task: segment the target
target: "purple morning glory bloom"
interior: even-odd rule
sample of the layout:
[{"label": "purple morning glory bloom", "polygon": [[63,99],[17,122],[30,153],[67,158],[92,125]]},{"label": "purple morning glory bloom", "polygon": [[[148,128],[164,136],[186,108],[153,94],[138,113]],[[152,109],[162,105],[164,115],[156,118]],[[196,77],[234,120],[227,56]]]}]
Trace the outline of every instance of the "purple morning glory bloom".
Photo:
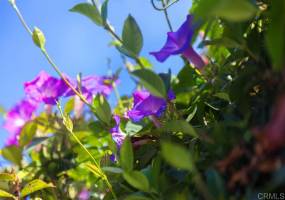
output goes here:
[{"label": "purple morning glory bloom", "polygon": [[194,27],[192,23],[193,19],[193,15],[188,15],[186,20],[179,29],[175,32],[168,32],[167,35],[167,40],[165,44],[160,51],[156,52],[151,52],[150,54],[154,56],[160,62],[164,62],[169,56],[174,55],[181,54],[187,58],[198,69],[202,69],[205,64],[200,55],[196,52],[195,51],[191,45],[191,42],[194,31]]},{"label": "purple morning glory bloom", "polygon": [[[85,76],[87,77],[83,77],[81,81],[81,89],[82,93],[86,98],[90,100],[91,99],[93,95],[95,95],[99,93],[105,96],[109,96],[113,89],[113,82],[115,81],[116,84],[118,84],[118,80],[117,80],[113,77],[105,76],[99,77],[101,76]],[[66,96],[70,96],[75,94],[74,93],[70,88],[66,94]],[[72,81],[75,86],[74,82],[76,81]],[[77,88],[78,90],[78,87],[76,86]]]},{"label": "purple morning glory bloom", "polygon": [[119,116],[118,115],[114,115],[114,119],[116,124],[115,127],[113,127],[110,131],[112,135],[113,140],[114,140],[118,147],[119,149],[122,144],[126,136],[120,129],[120,121],[121,121]]},{"label": "purple morning glory bloom", "polygon": [[55,105],[58,98],[62,96],[66,91],[68,87],[62,79],[58,79],[49,75],[45,72],[43,71],[39,73],[39,74],[35,79],[29,82],[26,82],[24,85],[25,92],[28,97],[38,102],[43,102],[50,105]]},{"label": "purple morning glory bloom", "polygon": [[10,133],[10,135],[6,142],[7,147],[8,146],[13,145],[18,145],[18,137],[21,131],[21,130],[26,123],[31,120],[32,116],[35,111],[37,107],[36,103],[29,100],[22,100],[22,101],[14,106],[6,115],[4,125],[3,127]]},{"label": "purple morning glory bloom", "polygon": [[[167,102],[165,99],[151,95],[148,91],[144,90],[140,91],[138,91],[134,92],[133,96],[134,100],[133,107],[127,114],[130,119],[136,122],[137,122],[144,118],[144,117],[151,116],[160,117],[164,111],[165,111],[167,106]],[[168,94],[168,99],[172,101],[175,97],[174,93],[170,90]]]}]

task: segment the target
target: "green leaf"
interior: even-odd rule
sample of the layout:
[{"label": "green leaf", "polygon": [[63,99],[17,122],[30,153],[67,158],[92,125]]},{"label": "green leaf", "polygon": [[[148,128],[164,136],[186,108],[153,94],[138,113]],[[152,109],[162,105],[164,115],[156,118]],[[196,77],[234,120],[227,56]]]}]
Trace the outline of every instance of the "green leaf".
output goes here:
[{"label": "green leaf", "polygon": [[149,191],[149,183],[147,178],[142,172],[138,171],[131,171],[129,172],[124,172],[123,175],[124,179],[131,185],[133,186],[133,187],[146,192]]},{"label": "green leaf", "polygon": [[143,37],[140,29],[137,23],[134,18],[133,18],[130,14],[124,23],[123,31],[122,35],[123,45],[126,49],[130,51],[136,55],[139,55],[143,45]]},{"label": "green leaf", "polygon": [[137,70],[136,69],[133,73],[132,71],[132,75],[138,78],[140,82],[149,92],[158,97],[166,98],[167,94],[166,93],[166,89],[164,84],[161,78],[156,74],[152,71],[147,69],[141,69]]},{"label": "green leaf", "polygon": [[143,129],[143,126],[140,124],[133,123],[132,121],[129,121],[126,123],[125,130],[128,135],[134,135],[136,134]]},{"label": "green leaf", "polygon": [[0,173],[0,181],[15,181],[16,179],[16,175],[11,173]]},{"label": "green leaf", "polygon": [[143,196],[139,195],[141,196],[137,195],[130,195],[125,198],[123,199],[126,200],[153,200],[151,198]]},{"label": "green leaf", "polygon": [[26,124],[25,125],[22,130],[20,135],[19,142],[20,146],[22,146],[22,147],[29,144],[32,140],[36,133],[37,129],[37,124],[31,121]]},{"label": "green leaf", "polygon": [[197,6],[193,7],[194,13],[197,18],[202,17],[216,17],[214,16],[220,17],[227,20],[236,22],[239,21],[244,21],[249,19],[253,17],[257,11],[257,8],[247,0],[230,0],[232,1],[226,0],[203,0],[198,3]]},{"label": "green leaf", "polygon": [[267,31],[266,36],[266,40],[268,51],[271,57],[272,63],[273,61],[273,68],[276,70],[280,70],[284,67],[285,61],[284,54],[285,56],[285,39],[284,35],[285,31],[285,1],[280,0],[278,1],[271,1],[270,22]]},{"label": "green leaf", "polygon": [[249,19],[253,17],[255,14],[257,10],[257,8],[247,0],[230,0],[232,1],[226,0],[220,0],[213,9],[212,14],[213,14],[219,17],[226,19],[230,21],[244,21]]},{"label": "green leaf", "polygon": [[221,38],[210,40],[203,41],[200,46],[202,47],[205,46],[210,45],[223,46],[229,48],[234,48],[243,49],[243,46],[234,40],[230,38],[226,37],[222,37],[224,38]]},{"label": "green leaf", "polygon": [[209,190],[209,192],[216,198],[214,199],[219,199],[221,200],[226,199],[225,196],[225,191],[224,184],[223,180],[216,170],[212,169],[209,169],[206,174],[207,178],[207,183]]},{"label": "green leaf", "polygon": [[69,114],[73,111],[74,107],[75,98],[70,98],[66,103],[64,109],[64,113],[65,113]]},{"label": "green leaf", "polygon": [[9,198],[17,199],[15,196],[5,191],[0,189],[0,197],[4,197]]},{"label": "green leaf", "polygon": [[100,120],[108,125],[110,125],[111,120],[112,116],[111,109],[109,104],[105,97],[102,95],[96,95],[96,96],[93,101],[93,111],[99,120]]},{"label": "green leaf", "polygon": [[219,93],[214,94],[214,96],[221,99],[226,101],[231,102],[230,99],[229,95],[226,93],[221,92]]},{"label": "green leaf", "polygon": [[191,113],[187,116],[186,121],[189,123],[194,117],[197,111],[197,105],[193,106],[195,107],[191,107]]},{"label": "green leaf", "polygon": [[69,11],[79,13],[87,17],[91,20],[96,24],[99,26],[102,26],[102,20],[101,15],[97,7],[92,5],[89,3],[81,3],[76,5]]},{"label": "green leaf", "polygon": [[123,170],[121,168],[113,167],[102,167],[102,170],[106,172],[111,172],[112,173],[119,174],[123,173]]},{"label": "green leaf", "polygon": [[101,17],[103,21],[104,25],[106,23],[108,15],[108,4],[109,0],[105,0],[103,4],[102,3],[101,12]]},{"label": "green leaf", "polygon": [[194,137],[198,137],[198,135],[195,130],[188,122],[181,120],[174,120],[172,121],[166,122],[162,128],[162,130],[169,132],[181,132],[190,135]]},{"label": "green leaf", "polygon": [[22,155],[22,149],[19,147],[12,145],[13,146],[8,146],[4,148],[3,148],[1,152],[3,157],[9,161],[19,166],[21,165]]},{"label": "green leaf", "polygon": [[190,152],[185,148],[184,147],[174,143],[168,142],[162,142],[161,145],[161,149],[163,158],[170,164],[175,167],[178,168],[191,171],[192,169],[193,164]]},{"label": "green leaf", "polygon": [[37,179],[34,180],[25,185],[23,189],[22,189],[20,194],[22,194],[19,196],[24,197],[33,193],[40,190],[48,188],[52,188],[55,186],[51,183],[47,183],[41,180]]},{"label": "green leaf", "polygon": [[131,141],[129,137],[126,137],[121,147],[120,152],[120,164],[125,171],[129,171],[133,170],[134,157],[133,153],[133,149]]},{"label": "green leaf", "polygon": [[32,37],[34,42],[39,48],[44,49],[45,47],[45,41],[46,43],[45,37],[43,33],[39,28],[35,27],[33,33]]}]

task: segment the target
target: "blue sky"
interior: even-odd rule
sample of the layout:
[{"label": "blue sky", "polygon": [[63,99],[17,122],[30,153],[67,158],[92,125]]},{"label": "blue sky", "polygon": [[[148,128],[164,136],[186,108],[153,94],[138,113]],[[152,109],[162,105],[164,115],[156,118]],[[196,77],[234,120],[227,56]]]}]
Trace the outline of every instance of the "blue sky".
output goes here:
[{"label": "blue sky", "polygon": [[[67,11],[78,3],[84,2],[84,0],[50,0],[46,1],[30,0],[17,0],[18,6],[30,27],[37,26],[44,32],[47,40],[47,48],[50,54],[62,71],[71,76],[75,77],[77,73],[81,72],[85,75],[97,74],[102,75],[107,73],[107,58],[111,59],[111,66],[113,71],[122,66],[122,61],[120,56],[116,49],[108,46],[111,39],[110,35],[101,28],[98,27],[86,18],[75,13]],[[23,84],[26,81],[32,80],[42,69],[54,75],[56,75],[44,58],[38,48],[35,47],[28,34],[23,28],[7,0],[2,0],[0,3],[0,72],[1,76],[0,81],[0,105],[7,109],[14,105],[19,100],[24,97]],[[164,43],[166,38],[166,32],[169,31],[163,13],[153,9],[149,0],[109,0],[109,20],[114,27],[117,33],[121,33],[124,21],[129,13],[136,19],[142,31],[144,38],[144,46],[141,55],[148,58],[153,64],[156,71],[166,72],[170,67],[175,74],[182,66],[182,62],[179,57],[172,57],[163,64],[157,62],[148,52],[160,49]],[[174,29],[177,29],[185,19],[191,4],[191,0],[181,0],[169,9],[170,18]],[[130,94],[134,88],[134,85],[127,74],[124,70],[120,77],[121,83],[119,87],[120,94]],[[0,148],[8,134],[1,126],[0,129]],[[115,97],[110,97],[111,104],[115,104]],[[0,123],[4,123],[2,117]]]}]

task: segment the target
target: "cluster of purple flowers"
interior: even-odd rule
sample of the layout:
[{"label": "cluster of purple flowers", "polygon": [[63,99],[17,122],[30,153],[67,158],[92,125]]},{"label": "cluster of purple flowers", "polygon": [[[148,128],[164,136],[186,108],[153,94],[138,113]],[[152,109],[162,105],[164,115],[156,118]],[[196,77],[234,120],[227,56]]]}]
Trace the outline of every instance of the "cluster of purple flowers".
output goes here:
[{"label": "cluster of purple flowers", "polygon": [[[51,76],[46,72],[42,71],[35,79],[29,82],[24,83],[24,90],[26,95],[24,99],[13,107],[7,114],[5,120],[4,124],[4,128],[11,134],[6,142],[6,146],[14,145],[18,145],[18,141],[19,135],[24,125],[32,119],[39,105],[43,103],[50,106],[55,105],[57,100],[61,97],[67,97],[75,95],[73,91],[67,86],[64,80],[56,78]],[[93,96],[99,93],[103,95],[108,96],[111,92],[113,88],[113,81],[117,81],[115,77],[103,76],[88,76],[82,78],[81,85],[81,89],[82,93],[87,99],[91,101]],[[76,81],[69,79],[74,86],[78,88]]]},{"label": "cluster of purple flowers", "polygon": [[[49,105],[55,105],[57,100],[61,97],[67,97],[75,95],[73,91],[69,88],[63,80],[51,76],[45,72],[41,72],[35,79],[24,84],[26,98],[18,104],[7,113],[6,120],[4,126],[11,134],[7,142],[7,145],[18,145],[18,137],[24,124],[31,120],[39,104],[42,103]],[[191,45],[191,41],[194,33],[193,16],[188,15],[186,20],[176,32],[168,32],[166,42],[161,51],[149,53],[152,55],[160,62],[164,62],[169,56],[181,54],[191,62],[199,70],[203,68],[205,64],[203,60],[195,51]],[[174,93],[170,90],[168,94],[168,99],[165,99],[151,95],[148,91],[143,90],[133,92],[133,108],[126,113],[125,117],[135,122],[138,122],[146,117],[159,118],[167,108],[167,102],[173,100],[175,97]],[[81,79],[80,89],[76,81],[67,78],[77,90],[80,90],[83,95],[88,101],[92,100],[93,95],[99,93],[107,97],[112,91],[113,87],[113,83],[119,81],[114,77],[109,77],[105,76],[101,77],[97,76],[88,76]],[[116,115],[114,117],[116,124],[110,131],[114,140],[117,144],[120,147],[126,135],[120,130],[120,117]]]}]

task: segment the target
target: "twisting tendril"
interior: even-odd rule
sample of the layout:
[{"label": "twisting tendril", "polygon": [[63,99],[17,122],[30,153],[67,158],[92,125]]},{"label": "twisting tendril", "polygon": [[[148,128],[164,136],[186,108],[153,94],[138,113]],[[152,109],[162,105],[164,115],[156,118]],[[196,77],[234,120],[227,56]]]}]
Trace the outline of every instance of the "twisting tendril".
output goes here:
[{"label": "twisting tendril", "polygon": [[157,7],[156,3],[155,5],[155,0],[151,0],[151,3],[155,10],[162,11],[166,10],[167,9],[173,5],[174,4],[180,1],[181,0],[175,0],[162,7]]}]

